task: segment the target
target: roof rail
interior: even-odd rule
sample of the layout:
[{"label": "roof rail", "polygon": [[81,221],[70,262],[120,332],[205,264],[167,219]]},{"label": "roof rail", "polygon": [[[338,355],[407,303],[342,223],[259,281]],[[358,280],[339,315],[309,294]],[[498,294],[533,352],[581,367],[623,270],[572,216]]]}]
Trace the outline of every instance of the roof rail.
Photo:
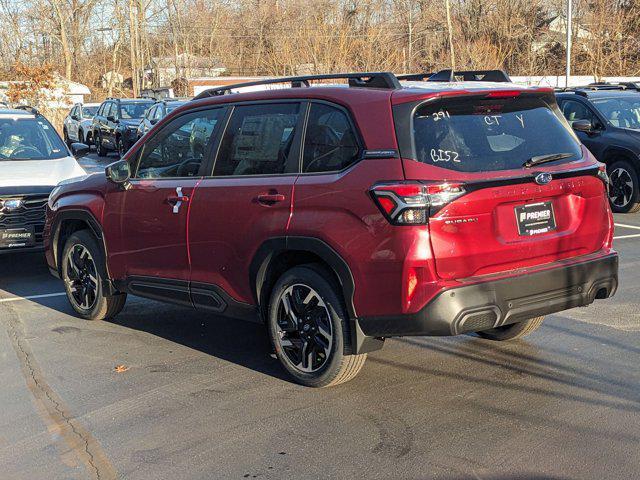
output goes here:
[{"label": "roof rail", "polygon": [[41,116],[41,113],[34,107],[27,105],[20,105],[13,107],[17,110],[24,110],[37,116]]},{"label": "roof rail", "polygon": [[624,81],[622,82],[595,82],[588,85],[589,88],[595,87],[597,89],[621,89],[640,90],[640,83],[636,82],[630,82]]},{"label": "roof rail", "polygon": [[451,69],[445,69],[432,74],[411,74],[399,75],[398,79],[402,80],[419,81],[456,82],[454,81],[475,81],[498,82],[506,82],[510,83],[511,79],[505,71],[496,69],[492,70],[481,70],[455,71]]},{"label": "roof rail", "polygon": [[430,73],[407,74],[401,74],[396,76],[398,80],[407,81],[425,81],[429,79],[434,73],[432,72]]},{"label": "roof rail", "polygon": [[585,95],[590,91],[617,90],[633,90],[640,91],[640,83],[630,82],[609,83],[605,82],[596,82],[584,86],[558,87],[553,90],[557,92],[573,92],[578,94]]},{"label": "roof rail", "polygon": [[291,83],[291,88],[305,87],[309,87],[311,81],[320,80],[347,79],[350,87],[378,88],[391,89],[398,89],[402,87],[394,74],[390,72],[365,72],[361,73],[322,74],[316,75],[298,76],[274,78],[235,84],[217,87],[205,90],[195,97],[194,100],[228,94],[231,90],[246,87],[286,83]]}]

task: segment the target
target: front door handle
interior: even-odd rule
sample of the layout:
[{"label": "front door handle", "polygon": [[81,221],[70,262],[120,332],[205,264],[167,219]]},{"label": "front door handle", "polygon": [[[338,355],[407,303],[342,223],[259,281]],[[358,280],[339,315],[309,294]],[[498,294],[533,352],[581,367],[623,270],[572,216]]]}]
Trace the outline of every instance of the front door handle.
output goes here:
[{"label": "front door handle", "polygon": [[261,194],[257,196],[257,201],[262,204],[267,205],[272,205],[276,203],[281,202],[285,200],[285,196],[283,194],[275,193],[270,193],[268,194]]},{"label": "front door handle", "polygon": [[178,214],[182,203],[188,203],[190,198],[189,196],[182,194],[182,187],[176,187],[176,196],[171,196],[167,198],[167,202],[172,206],[172,211],[174,214]]}]

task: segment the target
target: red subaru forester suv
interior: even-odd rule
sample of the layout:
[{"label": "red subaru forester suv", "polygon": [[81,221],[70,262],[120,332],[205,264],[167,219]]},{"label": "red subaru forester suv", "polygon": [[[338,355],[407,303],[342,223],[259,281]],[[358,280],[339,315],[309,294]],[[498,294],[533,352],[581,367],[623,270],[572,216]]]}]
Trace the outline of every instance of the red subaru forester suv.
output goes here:
[{"label": "red subaru forester suv", "polygon": [[[362,369],[367,353],[382,347],[385,338],[412,335],[452,335],[474,332],[490,340],[509,340],[524,336],[540,326],[545,315],[612,296],[617,288],[617,254],[612,249],[613,219],[607,200],[604,167],[582,146],[558,110],[552,90],[480,81],[401,81],[392,73],[366,73],[272,79],[206,91],[162,120],[119,161],[81,181],[58,186],[50,195],[45,232],[46,257],[52,273],[63,279],[71,306],[83,319],[108,319],[122,310],[127,294],[181,304],[207,313],[265,322],[281,365],[300,383],[318,388],[348,381]],[[277,83],[291,84],[286,88],[254,87]],[[243,86],[252,86],[254,91],[236,93]]]}]

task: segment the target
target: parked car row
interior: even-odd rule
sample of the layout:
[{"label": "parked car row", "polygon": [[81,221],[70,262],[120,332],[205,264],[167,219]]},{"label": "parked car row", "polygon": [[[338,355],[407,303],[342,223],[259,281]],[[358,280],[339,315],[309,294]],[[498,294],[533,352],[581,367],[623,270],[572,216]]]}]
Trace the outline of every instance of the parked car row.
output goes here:
[{"label": "parked car row", "polygon": [[[540,327],[546,315],[613,296],[618,284],[618,259],[613,247],[613,218],[608,199],[605,167],[581,144],[559,109],[553,89],[512,85],[502,71],[462,72],[444,71],[426,79],[419,75],[398,78],[391,73],[357,73],[272,79],[208,90],[157,122],[120,160],[108,166],[105,173],[58,185],[49,196],[43,237],[50,272],[63,279],[69,302],[79,317],[92,320],[110,319],[123,309],[129,293],[207,312],[264,323],[282,367],[299,383],[317,388],[352,380],[363,367],[368,353],[382,347],[386,338],[410,335],[452,335],[474,333],[493,341],[505,341],[523,337]],[[135,137],[129,119],[141,118],[150,101],[108,99],[94,119],[96,143],[101,153]],[[291,87],[233,94],[241,86],[270,85],[284,83]],[[587,134],[587,128],[573,119],[574,130]],[[335,80],[348,81],[348,88],[326,84]]]}]

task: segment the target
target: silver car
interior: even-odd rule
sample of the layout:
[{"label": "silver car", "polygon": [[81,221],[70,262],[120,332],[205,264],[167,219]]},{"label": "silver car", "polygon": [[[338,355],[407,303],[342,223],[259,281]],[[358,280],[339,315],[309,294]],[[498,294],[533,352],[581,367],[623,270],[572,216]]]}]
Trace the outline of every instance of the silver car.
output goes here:
[{"label": "silver car", "polygon": [[63,133],[65,142],[69,145],[74,142],[84,143],[88,145],[92,145],[92,120],[100,105],[99,103],[76,103],[64,120]]}]

